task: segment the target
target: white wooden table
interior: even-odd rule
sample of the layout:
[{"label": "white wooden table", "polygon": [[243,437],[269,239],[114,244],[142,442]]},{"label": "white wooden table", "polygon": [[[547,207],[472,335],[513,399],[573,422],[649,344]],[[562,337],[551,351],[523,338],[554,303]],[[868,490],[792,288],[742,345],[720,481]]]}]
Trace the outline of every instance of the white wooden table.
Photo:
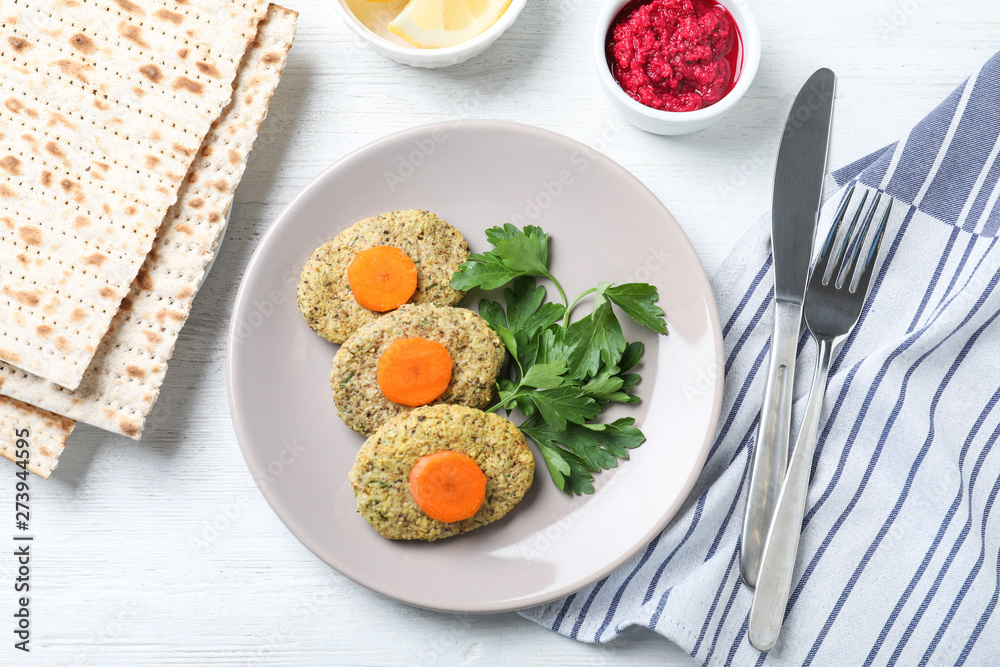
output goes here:
[{"label": "white wooden table", "polygon": [[[932,107],[1000,46],[1000,2],[927,0],[753,1],[764,39],[763,58],[755,83],[738,107],[717,125],[697,135],[675,138],[654,137],[624,125],[609,109],[595,80],[591,36],[599,0],[532,0],[514,26],[489,51],[462,65],[438,71],[416,70],[388,61],[364,45],[339,21],[328,0],[288,0],[301,13],[298,38],[238,194],[225,246],[179,341],[162,394],[141,444],[80,425],[51,480],[32,479],[34,544],[31,653],[26,656],[12,648],[14,558],[4,546],[0,564],[0,665],[77,665],[350,665],[457,664],[482,665],[693,664],[683,652],[649,631],[634,628],[613,644],[593,647],[558,636],[515,615],[456,616],[410,608],[365,590],[322,564],[285,529],[258,492],[239,452],[229,417],[224,376],[225,332],[237,285],[260,236],[295,193],[328,164],[384,134],[428,122],[458,117],[507,119],[539,125],[582,141],[624,165],[660,197],[686,230],[709,272],[717,268],[744,228],[768,208],[774,160],[785,114],[800,84],[819,66],[830,66],[840,76],[829,165],[836,168],[891,141]],[[13,513],[14,466],[0,465],[0,502]]]}]

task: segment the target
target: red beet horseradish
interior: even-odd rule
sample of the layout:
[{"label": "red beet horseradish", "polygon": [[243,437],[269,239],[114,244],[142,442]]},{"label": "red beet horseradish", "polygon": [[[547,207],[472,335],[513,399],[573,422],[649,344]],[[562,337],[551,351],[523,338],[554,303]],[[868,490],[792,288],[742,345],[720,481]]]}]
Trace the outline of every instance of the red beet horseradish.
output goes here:
[{"label": "red beet horseradish", "polygon": [[674,112],[693,111],[713,105],[733,89],[739,74],[740,34],[734,19],[726,9],[714,0],[636,0],[626,5],[617,16],[608,33],[607,55],[612,74],[623,90],[634,99],[651,108]]}]

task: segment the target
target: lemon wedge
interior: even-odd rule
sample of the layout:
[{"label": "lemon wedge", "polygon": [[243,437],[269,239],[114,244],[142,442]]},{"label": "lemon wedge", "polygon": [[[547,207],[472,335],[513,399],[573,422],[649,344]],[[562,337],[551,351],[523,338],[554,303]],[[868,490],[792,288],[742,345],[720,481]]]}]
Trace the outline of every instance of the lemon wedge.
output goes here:
[{"label": "lemon wedge", "polygon": [[486,31],[501,17],[508,7],[511,0],[411,0],[387,27],[392,32],[420,48],[441,48],[455,45],[469,40]]}]

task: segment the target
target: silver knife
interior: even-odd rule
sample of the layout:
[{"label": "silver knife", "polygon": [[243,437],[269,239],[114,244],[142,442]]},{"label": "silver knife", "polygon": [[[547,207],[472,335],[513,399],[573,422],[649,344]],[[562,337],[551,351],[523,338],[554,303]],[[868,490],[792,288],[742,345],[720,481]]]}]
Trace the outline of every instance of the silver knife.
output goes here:
[{"label": "silver knife", "polygon": [[787,463],[795,357],[803,311],[803,302],[825,175],[836,79],[835,73],[824,67],[813,74],[798,93],[787,119],[777,158],[772,201],[772,249],[775,286],[775,319],[770,351],[769,369],[750,475],[750,484],[741,537],[740,570],[743,581],[752,588],[756,586],[761,557]]}]

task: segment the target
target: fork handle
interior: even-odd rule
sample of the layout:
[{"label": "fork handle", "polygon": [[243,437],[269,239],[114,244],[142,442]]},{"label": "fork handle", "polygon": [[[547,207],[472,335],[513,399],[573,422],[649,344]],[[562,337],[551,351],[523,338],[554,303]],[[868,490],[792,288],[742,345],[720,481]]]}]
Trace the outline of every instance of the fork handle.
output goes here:
[{"label": "fork handle", "polygon": [[758,432],[755,442],[748,494],[742,530],[740,553],[740,570],[743,581],[751,588],[755,587],[764,544],[787,463],[792,403],[792,388],[796,353],[802,317],[802,305],[783,301],[775,301],[775,327],[771,342],[769,368]]},{"label": "fork handle", "polygon": [[768,651],[775,645],[782,623],[789,595],[799,541],[818,429],[834,345],[829,340],[819,339],[818,357],[803,422],[786,472],[765,544],[749,620],[748,637],[752,645],[760,651]]}]

